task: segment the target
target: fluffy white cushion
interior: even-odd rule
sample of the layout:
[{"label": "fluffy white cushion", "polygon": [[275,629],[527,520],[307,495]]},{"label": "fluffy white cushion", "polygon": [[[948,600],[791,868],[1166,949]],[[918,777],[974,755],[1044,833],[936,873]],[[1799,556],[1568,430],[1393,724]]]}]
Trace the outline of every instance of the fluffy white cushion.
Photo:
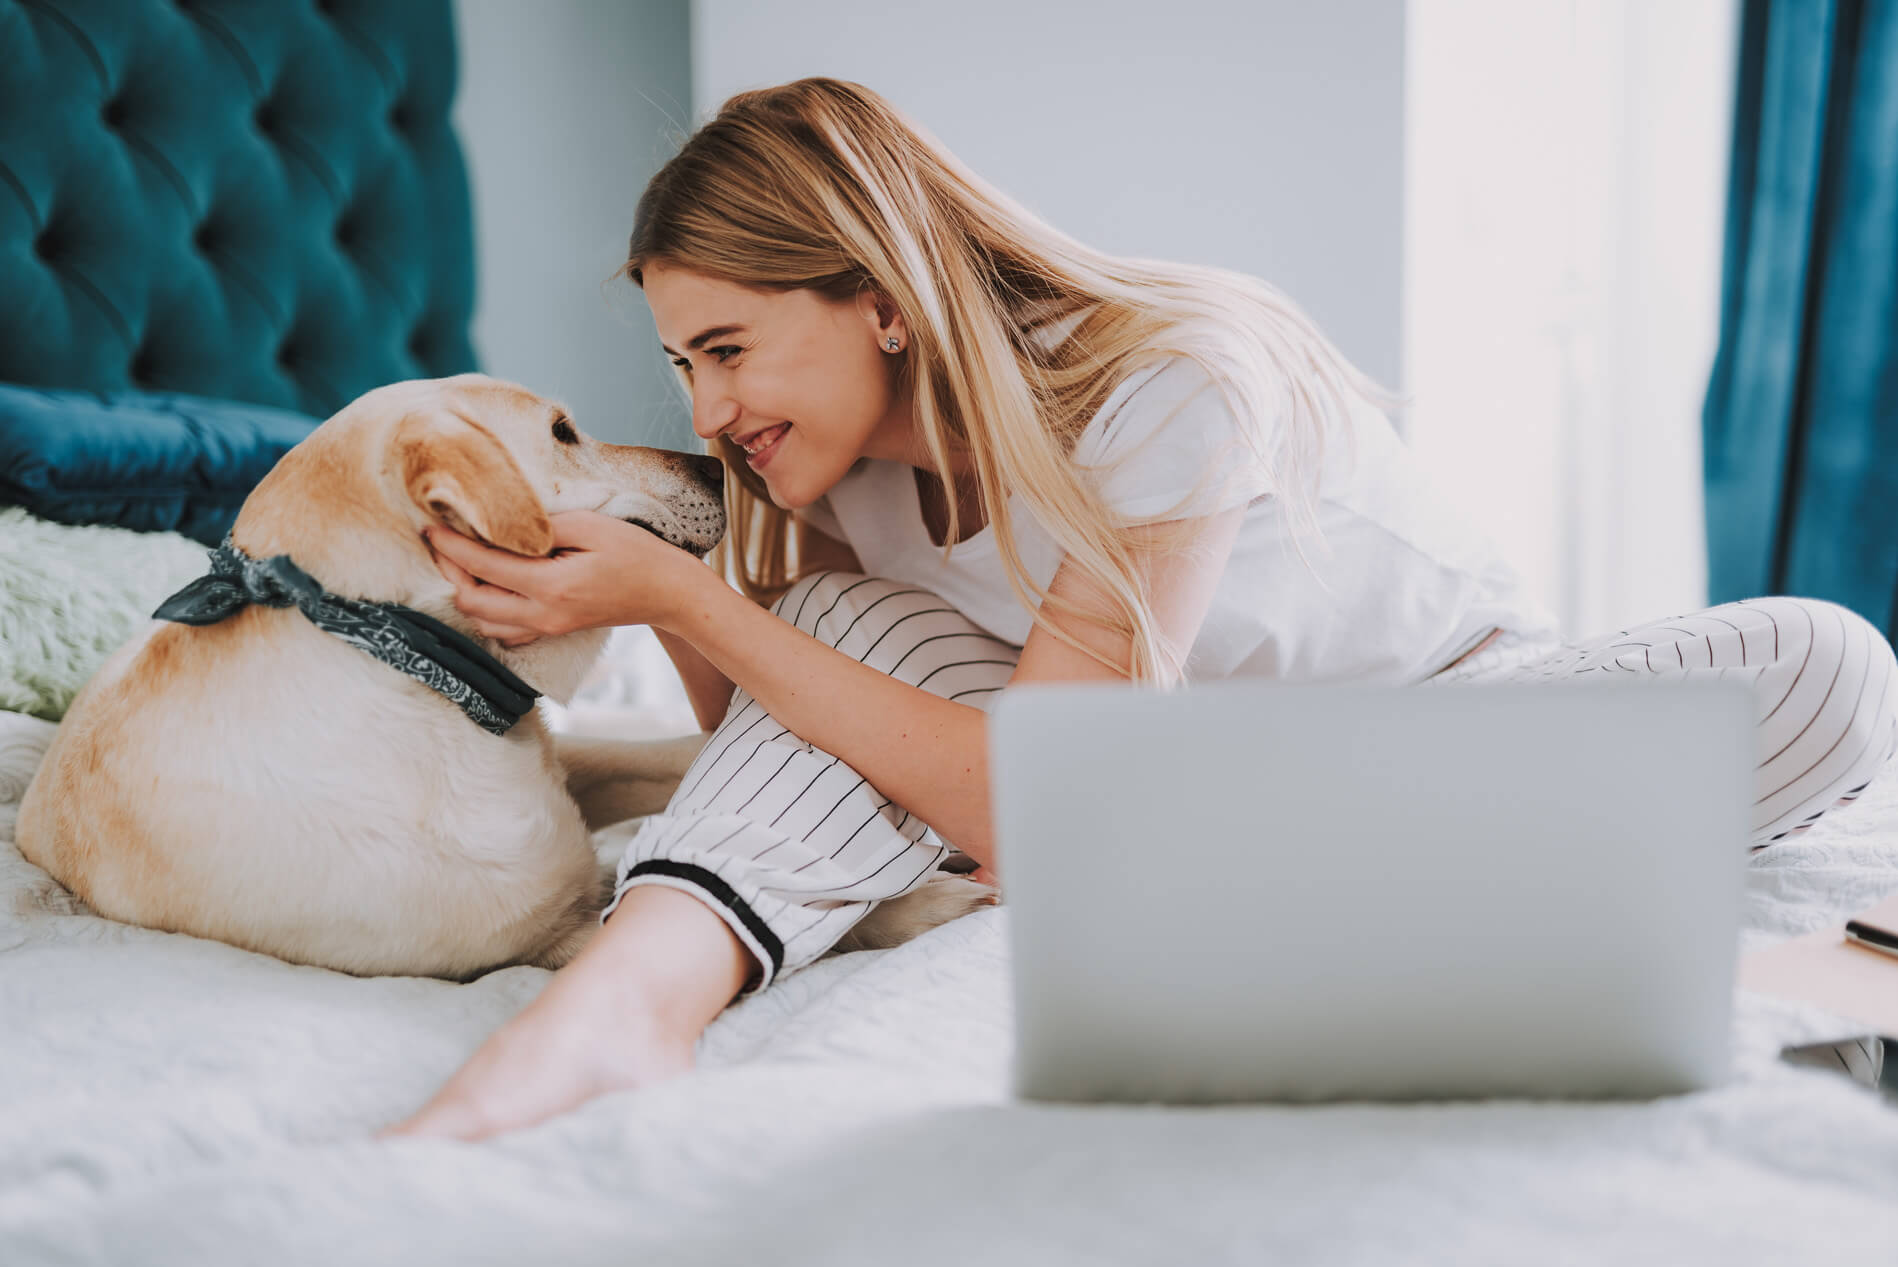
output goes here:
[{"label": "fluffy white cushion", "polygon": [[105,659],[139,628],[163,599],[208,569],[207,551],[201,544],[175,533],[145,533],[115,527],[62,525],[40,519],[17,507],[0,508],[0,708],[58,721],[80,688]]}]

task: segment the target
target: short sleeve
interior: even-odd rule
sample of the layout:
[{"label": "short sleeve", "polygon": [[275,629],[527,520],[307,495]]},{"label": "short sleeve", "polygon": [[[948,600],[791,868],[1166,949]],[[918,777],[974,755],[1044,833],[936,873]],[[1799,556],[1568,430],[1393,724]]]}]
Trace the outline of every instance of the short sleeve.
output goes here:
[{"label": "short sleeve", "polygon": [[1255,454],[1221,388],[1203,368],[1187,358],[1176,357],[1132,374],[1109,398],[1076,445],[1074,461],[1088,470],[1109,507],[1129,518],[1204,516],[1247,504],[1274,491],[1269,476]]},{"label": "short sleeve", "polygon": [[827,496],[818,498],[808,505],[792,512],[794,517],[835,541],[848,544],[848,538],[838,518],[830,506]]}]

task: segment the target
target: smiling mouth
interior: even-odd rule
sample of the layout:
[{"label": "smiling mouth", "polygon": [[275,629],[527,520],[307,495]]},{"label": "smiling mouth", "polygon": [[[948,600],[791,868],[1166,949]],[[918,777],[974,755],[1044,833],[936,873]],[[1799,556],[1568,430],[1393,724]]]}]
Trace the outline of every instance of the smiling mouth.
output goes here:
[{"label": "smiling mouth", "polygon": [[791,424],[781,423],[753,433],[743,438],[734,438],[733,443],[737,444],[747,455],[754,455],[770,445]]}]

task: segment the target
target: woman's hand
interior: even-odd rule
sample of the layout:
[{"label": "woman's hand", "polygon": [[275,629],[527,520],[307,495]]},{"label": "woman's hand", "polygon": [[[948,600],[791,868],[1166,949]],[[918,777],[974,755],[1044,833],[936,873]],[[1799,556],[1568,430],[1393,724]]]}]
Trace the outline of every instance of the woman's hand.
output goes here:
[{"label": "woman's hand", "polygon": [[568,511],[551,515],[555,550],[548,558],[529,558],[495,548],[438,525],[424,530],[440,572],[456,586],[455,606],[474,621],[477,631],[512,648],[542,638],[602,626],[661,623],[674,611],[690,584],[708,572],[691,556],[644,529],[593,511]]}]

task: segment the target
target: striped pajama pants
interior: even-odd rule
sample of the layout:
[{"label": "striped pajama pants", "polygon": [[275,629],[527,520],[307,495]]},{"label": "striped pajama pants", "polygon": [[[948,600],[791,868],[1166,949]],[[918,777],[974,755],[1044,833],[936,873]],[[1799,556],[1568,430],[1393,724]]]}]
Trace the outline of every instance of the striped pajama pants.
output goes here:
[{"label": "striped pajama pants", "polygon": [[1870,623],[1842,606],[1818,600],[1770,597],[1732,603],[1578,642],[1540,642],[1506,635],[1479,653],[1427,681],[1426,685],[1495,682],[1539,682],[1571,684],[1634,679],[1738,678],[1751,684],[1756,702],[1756,760],[1750,842],[1757,849],[1805,830],[1828,809],[1855,799],[1898,749],[1898,668],[1890,642]]},{"label": "striped pajama pants", "polygon": [[[693,892],[720,914],[762,967],[754,990],[822,955],[877,903],[906,893],[923,884],[953,850],[921,820],[880,794],[850,766],[792,735],[741,688],[734,691],[725,717],[685,775],[665,812],[646,818],[620,858],[616,891],[603,920],[632,886],[657,884]],[[800,580],[772,607],[775,614],[866,665],[941,697],[986,708],[1013,671],[1020,648],[986,633],[934,594],[896,581],[825,571]]]},{"label": "striped pajama pants", "polygon": [[[928,826],[881,794],[847,764],[797,738],[740,689],[664,812],[645,819],[623,852],[610,914],[630,888],[656,884],[692,892],[722,917],[762,967],[754,990],[819,957],[876,904],[919,887],[953,850]],[[1632,675],[1662,679],[1711,673],[1746,675],[1761,702],[1753,843],[1758,847],[1802,829],[1832,806],[1854,798],[1898,747],[1898,682],[1891,648],[1871,625],[1840,607],[1810,600],[1771,598],[1729,605],[1579,643],[1539,642],[1507,634],[1474,656],[1429,680],[1428,685],[1523,681],[1581,683]],[[1019,648],[986,633],[931,593],[893,580],[821,572],[795,584],[772,608],[777,615],[853,658],[932,694],[987,708],[1013,671]]]}]

